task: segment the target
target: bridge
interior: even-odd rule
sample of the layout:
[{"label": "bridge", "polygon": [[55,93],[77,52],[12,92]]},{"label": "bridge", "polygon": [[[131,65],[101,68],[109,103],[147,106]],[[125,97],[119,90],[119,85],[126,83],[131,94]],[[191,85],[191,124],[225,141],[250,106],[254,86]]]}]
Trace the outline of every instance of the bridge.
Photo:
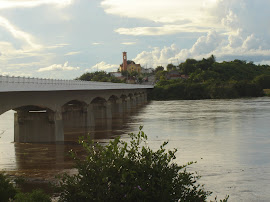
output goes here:
[{"label": "bridge", "polygon": [[65,141],[65,134],[79,128],[83,128],[86,132],[95,130],[104,127],[110,128],[113,124],[113,120],[123,116],[134,108],[147,102],[147,91],[154,87],[150,85],[127,84],[103,82],[94,82],[75,80],[61,80],[3,76],[0,75],[0,115],[7,111],[11,110],[15,110],[14,119],[14,142],[61,142]]}]

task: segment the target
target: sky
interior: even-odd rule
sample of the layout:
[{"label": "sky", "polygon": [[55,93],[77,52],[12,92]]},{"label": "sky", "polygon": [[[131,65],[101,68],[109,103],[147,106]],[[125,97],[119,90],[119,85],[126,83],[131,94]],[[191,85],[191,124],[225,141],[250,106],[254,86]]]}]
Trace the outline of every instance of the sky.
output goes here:
[{"label": "sky", "polygon": [[213,54],[219,62],[237,59],[252,61],[257,64],[270,64],[270,0],[154,0],[0,0],[0,75],[20,76],[62,79],[73,79],[85,73],[103,70],[109,72],[116,71],[122,62],[122,52],[126,50],[128,59],[140,64],[145,68],[154,68],[159,65],[166,66],[169,62],[177,65],[189,58],[199,59],[206,58]]}]

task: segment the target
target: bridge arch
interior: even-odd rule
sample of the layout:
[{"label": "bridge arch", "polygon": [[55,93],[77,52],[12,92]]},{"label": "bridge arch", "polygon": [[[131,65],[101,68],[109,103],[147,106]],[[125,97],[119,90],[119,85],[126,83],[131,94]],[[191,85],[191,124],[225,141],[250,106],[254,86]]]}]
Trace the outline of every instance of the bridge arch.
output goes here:
[{"label": "bridge arch", "polygon": [[47,109],[53,111],[57,110],[52,106],[48,105],[42,105],[28,104],[20,103],[22,104],[11,105],[7,105],[3,107],[0,108],[0,115],[10,110],[15,110],[13,111],[22,110],[24,108],[26,108],[30,110],[30,108],[33,108],[33,110],[42,109]]},{"label": "bridge arch", "polygon": [[81,108],[83,111],[83,107],[84,109],[87,105],[87,103],[83,101],[77,100],[72,100],[66,103],[62,106],[62,110],[63,112],[67,110],[75,110],[79,108]]},{"label": "bridge arch", "polygon": [[92,99],[90,103],[91,104],[103,104],[107,102],[107,100],[105,98],[101,97],[96,97]]},{"label": "bridge arch", "polygon": [[14,117],[14,141],[17,142],[54,142],[56,138],[55,136],[55,132],[57,129],[55,112],[51,109],[43,106],[27,105],[26,106],[22,106],[14,108],[15,112]]},{"label": "bridge arch", "polygon": [[110,96],[107,102],[114,104],[118,101],[116,100],[120,100],[119,99],[117,96],[113,95],[111,96]]}]

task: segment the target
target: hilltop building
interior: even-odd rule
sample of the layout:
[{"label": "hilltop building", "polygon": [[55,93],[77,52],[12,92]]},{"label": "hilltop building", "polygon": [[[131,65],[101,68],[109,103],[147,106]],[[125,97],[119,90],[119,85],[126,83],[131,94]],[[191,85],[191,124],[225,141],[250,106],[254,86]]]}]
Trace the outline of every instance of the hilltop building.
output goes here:
[{"label": "hilltop building", "polygon": [[130,73],[135,71],[136,72],[141,73],[142,68],[140,64],[135,64],[135,62],[133,61],[127,60],[127,52],[123,52],[123,62],[120,66],[120,71],[128,71]]}]

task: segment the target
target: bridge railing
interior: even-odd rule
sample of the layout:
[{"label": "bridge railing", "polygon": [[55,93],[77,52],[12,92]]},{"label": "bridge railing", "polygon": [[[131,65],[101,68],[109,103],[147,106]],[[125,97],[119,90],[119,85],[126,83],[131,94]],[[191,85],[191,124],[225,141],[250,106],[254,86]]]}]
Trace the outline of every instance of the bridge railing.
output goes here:
[{"label": "bridge railing", "polygon": [[6,76],[0,75],[0,84],[42,84],[49,85],[47,84],[56,85],[89,85],[89,82],[87,81],[75,80],[71,80],[53,79],[36,78],[26,77],[22,77]]},{"label": "bridge railing", "polygon": [[32,78],[28,77],[24,77],[6,76],[0,75],[0,92],[21,91],[42,91],[65,90],[95,90],[126,89],[153,88],[153,86],[133,84],[114,83],[106,82],[85,81],[79,80],[70,80],[52,79]]}]

